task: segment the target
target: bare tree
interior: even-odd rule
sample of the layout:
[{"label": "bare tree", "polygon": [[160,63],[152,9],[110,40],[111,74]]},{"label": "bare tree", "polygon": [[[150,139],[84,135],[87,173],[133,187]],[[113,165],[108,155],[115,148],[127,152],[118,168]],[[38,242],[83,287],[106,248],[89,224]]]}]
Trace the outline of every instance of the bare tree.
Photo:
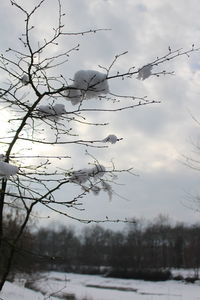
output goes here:
[{"label": "bare tree", "polygon": [[[182,160],[181,162],[188,168],[189,168],[194,171],[199,172],[200,170],[200,157],[199,159],[200,153],[200,145],[198,136],[196,137],[190,137],[190,143],[192,147],[191,148],[190,154],[183,154],[182,156]],[[199,206],[200,201],[200,197],[199,192],[195,193],[191,192],[187,192],[186,198],[184,202],[184,206],[189,209],[199,213],[200,209],[200,204]],[[198,117],[197,117],[192,113],[190,113],[190,115],[195,124],[199,127],[200,126],[200,122]]]},{"label": "bare tree", "polygon": [[[109,220],[84,220],[69,214],[69,208],[79,209],[83,198],[90,192],[96,195],[105,190],[111,196],[113,189],[111,185],[118,172],[126,171],[131,173],[131,169],[123,170],[117,170],[113,162],[109,170],[105,168],[98,160],[90,155],[90,168],[75,170],[67,167],[67,160],[74,158],[58,155],[43,155],[42,147],[48,145],[49,149],[56,146],[72,144],[90,147],[107,147],[108,143],[115,143],[122,139],[113,134],[96,140],[92,139],[85,140],[78,137],[73,133],[74,124],[85,124],[89,126],[103,126],[107,124],[91,123],[87,118],[88,113],[109,112],[119,112],[123,110],[139,108],[143,106],[160,102],[143,97],[137,97],[133,95],[117,95],[109,90],[109,82],[118,78],[124,79],[123,84],[127,78],[144,80],[151,76],[156,76],[172,74],[155,68],[180,56],[186,56],[190,53],[199,50],[193,46],[185,51],[181,49],[173,51],[169,48],[166,54],[161,57],[157,57],[147,64],[136,69],[133,65],[125,72],[115,69],[116,63],[126,52],[115,56],[109,66],[99,66],[101,73],[95,70],[77,71],[72,81],[68,79],[66,74],[56,75],[56,70],[69,59],[70,54],[79,50],[79,44],[63,52],[59,50],[53,55],[49,54],[52,47],[58,44],[60,39],[78,35],[85,36],[107,29],[94,29],[77,32],[67,32],[64,28],[62,7],[60,0],[58,0],[58,22],[52,33],[51,37],[37,43],[34,38],[33,17],[46,1],[42,0],[31,10],[26,9],[16,1],[12,0],[10,2],[17,11],[25,17],[25,28],[19,39],[21,43],[21,50],[9,48],[0,57],[1,78],[5,78],[0,87],[0,101],[1,109],[8,118],[8,130],[0,139],[2,151],[0,165],[1,186],[0,193],[0,257],[2,269],[0,283],[1,290],[10,270],[17,243],[23,234],[34,208],[39,205],[70,218],[84,222],[105,222]],[[7,206],[23,210],[23,219],[19,228],[9,245],[6,261],[2,255],[6,240],[4,229],[4,216]],[[80,193],[71,199],[61,201],[56,195],[56,191],[66,185],[75,184],[81,187]],[[100,107],[88,107],[88,99],[98,98],[104,104]],[[66,111],[65,106],[66,101],[70,101],[72,110]],[[38,155],[31,155],[35,145],[38,145]],[[112,108],[106,108],[106,104],[110,101],[114,102]],[[128,104],[120,104],[122,99]]]}]

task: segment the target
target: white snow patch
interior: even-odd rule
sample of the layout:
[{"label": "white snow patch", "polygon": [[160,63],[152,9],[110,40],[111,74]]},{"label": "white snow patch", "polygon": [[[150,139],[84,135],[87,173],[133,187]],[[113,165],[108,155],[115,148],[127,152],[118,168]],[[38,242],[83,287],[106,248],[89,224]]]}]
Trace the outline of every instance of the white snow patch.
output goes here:
[{"label": "white snow patch", "polygon": [[67,90],[64,91],[64,95],[67,100],[71,101],[72,105],[75,105],[79,103],[83,100],[83,96],[82,92],[73,85],[70,85]]},{"label": "white snow patch", "polygon": [[27,85],[29,82],[29,78],[27,74],[24,74],[21,79],[21,82],[25,85]]},{"label": "white snow patch", "polygon": [[6,178],[13,175],[16,175],[19,170],[18,167],[13,165],[6,162],[0,161],[0,178]]},{"label": "white snow patch", "polygon": [[[163,282],[151,282],[140,280],[107,278],[99,276],[89,275],[84,275],[69,273],[50,272],[42,274],[42,279],[35,280],[35,285],[43,294],[33,291],[29,289],[20,287],[10,282],[6,282],[0,295],[0,298],[4,300],[42,300],[46,299],[59,300],[55,297],[61,297],[68,294],[74,294],[78,300],[82,300],[85,298],[95,300],[119,300],[123,299],[130,300],[175,300],[177,299],[186,300],[190,299],[195,300],[200,300],[200,285],[199,281],[194,284],[188,284],[171,280]],[[49,295],[58,292],[54,297]]]},{"label": "white snow patch", "polygon": [[73,81],[74,81],[73,85],[69,86],[69,87],[70,88],[65,91],[65,97],[69,100],[70,100],[73,105],[75,105],[79,103],[84,99],[88,99],[95,98],[102,95],[103,94],[107,94],[109,91],[109,87],[108,82],[106,78],[106,74],[97,71],[91,70],[80,70],[75,73]]},{"label": "white snow patch", "polygon": [[123,299],[130,300],[173,300],[177,299],[186,300],[190,299],[195,300],[199,300],[199,293],[200,287],[199,283],[193,284],[186,284],[182,282],[178,282],[171,280],[163,282],[151,282],[140,280],[107,278],[99,276],[74,274],[70,273],[65,273],[51,272],[47,274],[48,280],[38,282],[39,288],[48,293],[57,290],[57,291],[63,289],[62,292],[66,291],[69,293],[75,294],[78,300],[82,300],[86,297],[93,300],[119,300]]},{"label": "white snow patch", "polygon": [[112,134],[108,135],[104,140],[103,138],[102,142],[108,142],[112,144],[114,144],[118,141],[119,141],[118,137],[115,135]]},{"label": "white snow patch", "polygon": [[[25,288],[19,286],[13,283],[7,282],[6,282],[3,288],[3,290],[0,294],[0,299],[7,300],[44,300],[44,295],[39,292],[36,292],[32,290]],[[52,297],[50,298],[53,300],[58,300],[58,298]]]},{"label": "white snow patch", "polygon": [[110,200],[112,199],[113,191],[113,190],[111,186],[108,182],[104,181],[101,182],[102,188],[102,189],[105,193],[106,191],[109,197],[109,201]]},{"label": "white snow patch", "polygon": [[40,105],[38,108],[39,113],[43,115],[52,116],[61,116],[61,115],[66,113],[65,106],[62,104],[56,104],[52,106],[50,105]]},{"label": "white snow patch", "polygon": [[99,177],[103,177],[106,171],[105,167],[101,165],[95,165],[94,167],[90,168],[86,168],[75,171],[72,172],[70,177],[70,181],[78,184],[82,184],[86,182],[91,178],[91,179],[94,178],[95,180],[99,178]]},{"label": "white snow patch", "polygon": [[137,79],[141,80],[145,80],[146,79],[152,75],[151,71],[152,71],[153,66],[149,64],[149,65],[144,66],[139,70],[138,74]]}]

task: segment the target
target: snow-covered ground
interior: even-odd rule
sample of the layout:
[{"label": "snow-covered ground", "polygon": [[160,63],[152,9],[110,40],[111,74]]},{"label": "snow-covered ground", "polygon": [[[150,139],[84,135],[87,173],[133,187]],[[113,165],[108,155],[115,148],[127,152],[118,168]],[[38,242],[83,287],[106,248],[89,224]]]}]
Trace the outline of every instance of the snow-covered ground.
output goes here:
[{"label": "snow-covered ground", "polygon": [[[4,286],[3,290],[0,294],[0,300],[43,300],[45,299],[44,295],[38,292],[19,286],[16,284],[8,282],[6,282]],[[51,300],[60,300],[60,299],[52,297]]]},{"label": "snow-covered ground", "polygon": [[42,293],[37,292],[17,286],[16,284],[6,283],[5,287],[0,296],[1,299],[6,300],[39,300],[50,299],[55,300],[62,297],[67,299],[67,295],[75,295],[76,298],[72,298],[70,299],[87,300],[135,300],[200,300],[200,283],[199,281],[194,284],[187,284],[183,282],[173,280],[162,282],[150,282],[139,280],[131,280],[107,278],[99,276],[87,275],[83,275],[68,273],[51,272],[43,274],[37,278],[36,286]]}]

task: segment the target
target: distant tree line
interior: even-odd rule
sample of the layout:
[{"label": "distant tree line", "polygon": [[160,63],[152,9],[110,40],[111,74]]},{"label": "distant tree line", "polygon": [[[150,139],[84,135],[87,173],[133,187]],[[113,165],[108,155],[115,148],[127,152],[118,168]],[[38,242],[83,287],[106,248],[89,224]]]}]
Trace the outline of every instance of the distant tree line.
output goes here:
[{"label": "distant tree line", "polygon": [[[130,224],[121,231],[115,231],[96,225],[84,228],[79,235],[74,229],[63,225],[53,229],[53,227],[41,228],[36,232],[25,232],[18,246],[15,257],[15,262],[13,266],[13,271],[40,271],[53,270],[69,272],[93,273],[108,273],[125,277],[133,277],[133,271],[138,272],[144,270],[157,270],[175,268],[194,268],[197,277],[200,265],[200,224],[190,225],[179,223],[172,225],[167,218],[160,216],[153,222],[146,223],[140,220],[134,224]],[[10,242],[12,242],[16,224],[14,226],[10,220],[9,226]]]}]

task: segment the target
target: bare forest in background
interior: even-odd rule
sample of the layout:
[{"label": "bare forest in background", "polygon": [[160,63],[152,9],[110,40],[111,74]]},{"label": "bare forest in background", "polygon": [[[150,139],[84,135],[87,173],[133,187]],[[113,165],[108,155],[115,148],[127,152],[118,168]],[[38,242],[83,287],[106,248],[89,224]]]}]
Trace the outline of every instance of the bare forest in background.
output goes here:
[{"label": "bare forest in background", "polygon": [[[12,268],[11,276],[19,272],[24,272],[31,273],[56,270],[54,271],[83,273],[90,274],[101,274],[114,277],[133,278],[152,280],[164,280],[170,278],[170,268],[192,268],[194,271],[194,277],[198,278],[199,273],[200,261],[199,253],[200,251],[200,224],[190,225],[179,223],[173,225],[165,218],[159,217],[153,222],[138,221],[134,224],[126,225],[122,231],[115,231],[101,227],[100,225],[93,225],[90,227],[84,227],[79,234],[72,227],[68,227],[61,225],[54,229],[52,225],[48,228],[41,228],[36,232],[32,233],[27,229],[17,247]],[[6,225],[9,242],[11,243],[18,226],[14,219],[11,223],[10,219]]]}]

